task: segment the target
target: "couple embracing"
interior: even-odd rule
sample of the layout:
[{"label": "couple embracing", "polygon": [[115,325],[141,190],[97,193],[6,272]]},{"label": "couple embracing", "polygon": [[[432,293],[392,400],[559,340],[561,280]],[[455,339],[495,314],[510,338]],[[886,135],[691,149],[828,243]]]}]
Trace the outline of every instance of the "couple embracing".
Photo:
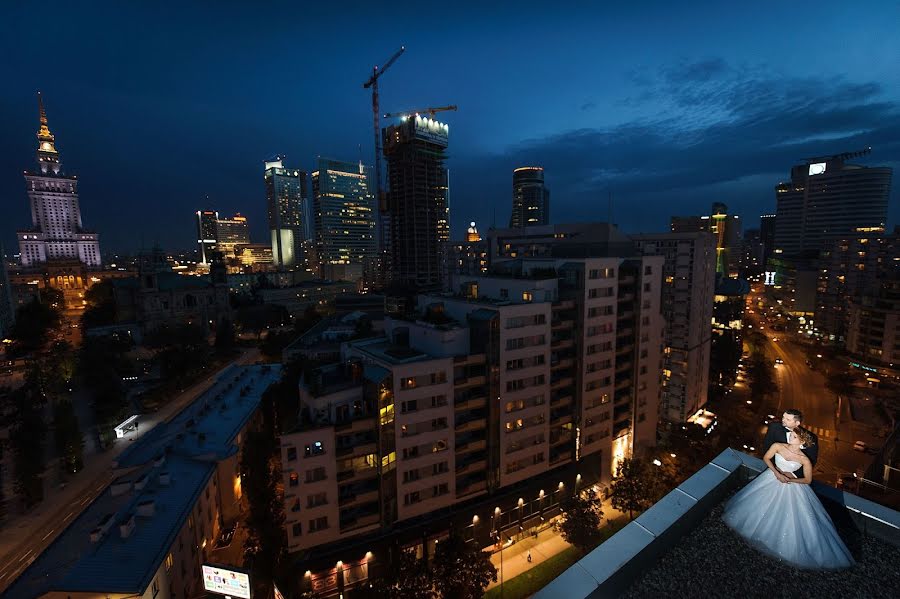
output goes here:
[{"label": "couple embracing", "polygon": [[768,468],[733,497],[726,506],[723,518],[726,524],[759,550],[792,566],[803,569],[840,569],[854,565],[854,560],[838,534],[831,519],[810,487],[814,465],[818,455],[818,440],[815,434],[801,426],[803,416],[799,410],[789,409],[783,415],[781,422],[775,422],[770,425],[764,444],[767,449],[763,459]]}]

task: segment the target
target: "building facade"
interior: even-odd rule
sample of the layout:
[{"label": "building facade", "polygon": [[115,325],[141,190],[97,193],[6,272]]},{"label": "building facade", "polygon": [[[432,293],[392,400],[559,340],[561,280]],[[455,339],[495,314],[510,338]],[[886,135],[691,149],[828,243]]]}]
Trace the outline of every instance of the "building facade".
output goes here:
[{"label": "building facade", "polygon": [[700,216],[676,216],[671,218],[671,231],[675,233],[709,232],[716,237],[716,272],[724,276],[728,277],[737,275],[742,249],[742,234],[740,216],[728,214],[728,207],[719,201],[712,204],[711,214]]},{"label": "building facade", "polygon": [[25,173],[25,177],[31,210],[32,228],[17,232],[21,265],[27,270],[43,270],[49,283],[63,292],[67,303],[77,300],[90,284],[88,271],[102,267],[98,234],[83,227],[77,187],[77,177],[63,174],[59,153],[55,147],[55,138],[49,129],[41,95],[38,93],[40,126],[37,136],[38,140],[37,159],[39,171]]},{"label": "building facade", "polygon": [[663,257],[634,255],[571,259],[527,260],[506,264],[507,274],[457,277],[452,293],[418,295],[415,315],[386,319],[384,336],[344,343],[340,362],[321,366],[301,382],[301,425],[281,438],[285,513],[289,552],[302,551],[369,534],[479,501],[572,464],[596,474],[602,485],[609,482],[617,464],[637,447],[655,446],[663,324],[660,309]]},{"label": "building facade", "polygon": [[218,250],[222,252],[227,258],[236,257],[236,251],[239,246],[245,246],[250,244],[249,224],[247,218],[239,214],[237,214],[229,218],[217,219],[216,230],[216,243]]},{"label": "building facade", "polygon": [[518,228],[534,226],[541,226],[550,224],[550,191],[545,187],[543,167],[530,166],[516,168],[513,173],[513,183],[512,206],[509,228]]},{"label": "building facade", "polygon": [[[280,377],[280,365],[230,366],[220,374],[209,390],[172,419],[155,425],[153,433],[130,439],[131,445],[114,461],[112,482],[86,507],[76,507],[73,520],[5,593],[3,597],[56,599],[105,597],[110,598],[172,599],[204,596],[202,564],[222,561],[218,540],[225,529],[239,524],[247,508],[243,499],[241,464],[243,444],[249,432],[260,429],[259,405],[264,391]],[[249,597],[249,587],[239,591]]]},{"label": "building facade", "polygon": [[418,114],[383,130],[383,145],[387,166],[388,191],[387,196],[387,217],[389,221],[388,286],[406,296],[419,292],[441,290],[446,264],[444,254],[445,245],[449,240],[449,175],[444,163],[448,144],[449,126]]},{"label": "building facade", "polygon": [[768,261],[774,251],[774,247],[776,223],[776,214],[767,214],[760,217],[760,238],[762,245],[762,262],[763,270],[768,270]]},{"label": "building facade", "polygon": [[847,350],[866,362],[895,369],[900,365],[900,276],[895,270],[891,277],[877,281],[875,287],[868,290],[863,294],[851,300],[848,305]]},{"label": "building facade", "polygon": [[231,314],[228,285],[224,263],[218,260],[211,263],[209,276],[197,276],[183,275],[173,272],[163,252],[157,248],[139,257],[138,277],[113,279],[113,296],[116,306],[116,319],[118,323],[135,323],[145,332],[152,331],[164,326],[195,325],[204,330],[215,329],[223,320],[231,320]]},{"label": "building facade", "polygon": [[900,227],[890,233],[867,231],[830,243],[821,253],[818,261],[819,269],[814,322],[814,327],[820,337],[840,345],[846,342],[850,315],[849,309],[853,302],[860,304],[863,296],[878,288],[878,282],[889,278],[900,269]]},{"label": "building facade", "polygon": [[702,233],[673,233],[654,235],[638,235],[632,237],[642,254],[663,256],[662,312],[665,322],[665,348],[663,352],[663,376],[660,400],[660,417],[671,422],[684,422],[706,404],[710,363],[711,333],[716,277],[716,239],[712,234]]},{"label": "building facade", "polygon": [[208,264],[212,261],[214,252],[220,251],[217,246],[218,230],[218,212],[210,210],[197,211],[195,214],[196,218],[198,251],[202,264]]},{"label": "building facade", "polygon": [[357,281],[363,278],[365,273],[371,271],[371,264],[376,255],[376,206],[370,171],[361,163],[351,163],[319,158],[317,168],[312,174],[314,229],[314,237],[319,274],[322,278]]},{"label": "building facade", "polygon": [[791,181],[778,184],[775,188],[777,209],[774,254],[792,258],[816,257],[828,242],[853,235],[859,229],[877,230],[885,228],[892,173],[892,169],[885,167],[865,167],[847,162],[851,159],[869,154],[868,150],[812,159],[791,168]]},{"label": "building facade", "polygon": [[300,267],[303,263],[302,243],[306,238],[307,215],[305,209],[308,197],[306,172],[284,167],[284,156],[276,156],[265,162],[264,178],[267,201],[268,219],[274,263],[279,268]]}]

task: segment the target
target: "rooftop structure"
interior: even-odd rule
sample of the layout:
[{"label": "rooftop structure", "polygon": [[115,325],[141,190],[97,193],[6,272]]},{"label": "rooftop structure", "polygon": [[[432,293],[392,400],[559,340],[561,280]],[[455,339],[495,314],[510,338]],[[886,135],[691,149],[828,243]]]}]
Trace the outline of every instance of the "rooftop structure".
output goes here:
[{"label": "rooftop structure", "polygon": [[[846,540],[858,564],[849,570],[836,573],[799,572],[758,554],[727,529],[719,517],[723,501],[734,491],[766,469],[759,458],[727,449],[611,538],[592,551],[534,596],[538,599],[660,596],[661,588],[670,592],[676,588],[697,597],[732,596],[738,587],[745,596],[892,596],[900,581],[900,571],[896,568],[900,555],[900,513],[857,496],[814,482],[812,488],[820,498]],[[723,594],[723,583],[727,583],[727,592]]]},{"label": "rooftop structure", "polygon": [[238,516],[241,493],[238,473],[240,440],[258,410],[263,391],[280,377],[280,365],[232,367],[222,372],[214,385],[169,422],[159,423],[120,455],[114,466],[120,475],[98,496],[7,590],[7,597],[63,596],[91,592],[91,596],[142,595],[163,587],[167,592],[164,596],[190,596],[200,587],[200,563],[206,560],[223,522],[233,522]]}]

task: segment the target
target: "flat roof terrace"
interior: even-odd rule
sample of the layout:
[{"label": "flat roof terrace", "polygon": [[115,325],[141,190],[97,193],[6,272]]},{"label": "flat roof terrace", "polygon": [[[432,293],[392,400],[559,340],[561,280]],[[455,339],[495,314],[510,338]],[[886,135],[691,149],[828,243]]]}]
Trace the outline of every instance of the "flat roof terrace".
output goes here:
[{"label": "flat roof terrace", "polygon": [[726,499],[765,469],[764,462],[754,457],[729,448],[612,537],[576,563],[534,596],[539,599],[559,598],[652,597],[792,597],[895,597],[900,584],[900,513],[852,494],[815,482],[812,487],[831,516],[858,564],[849,569],[835,572],[801,571],[758,553],[727,527],[720,518]]}]

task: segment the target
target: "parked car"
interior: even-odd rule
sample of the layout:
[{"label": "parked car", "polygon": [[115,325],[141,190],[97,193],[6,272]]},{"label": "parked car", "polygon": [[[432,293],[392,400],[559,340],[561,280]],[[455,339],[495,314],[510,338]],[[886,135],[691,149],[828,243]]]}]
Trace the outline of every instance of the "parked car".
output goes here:
[{"label": "parked car", "polygon": [[868,447],[867,444],[861,441],[856,441],[854,444],[853,449],[857,451],[866,452],[868,451]]}]

